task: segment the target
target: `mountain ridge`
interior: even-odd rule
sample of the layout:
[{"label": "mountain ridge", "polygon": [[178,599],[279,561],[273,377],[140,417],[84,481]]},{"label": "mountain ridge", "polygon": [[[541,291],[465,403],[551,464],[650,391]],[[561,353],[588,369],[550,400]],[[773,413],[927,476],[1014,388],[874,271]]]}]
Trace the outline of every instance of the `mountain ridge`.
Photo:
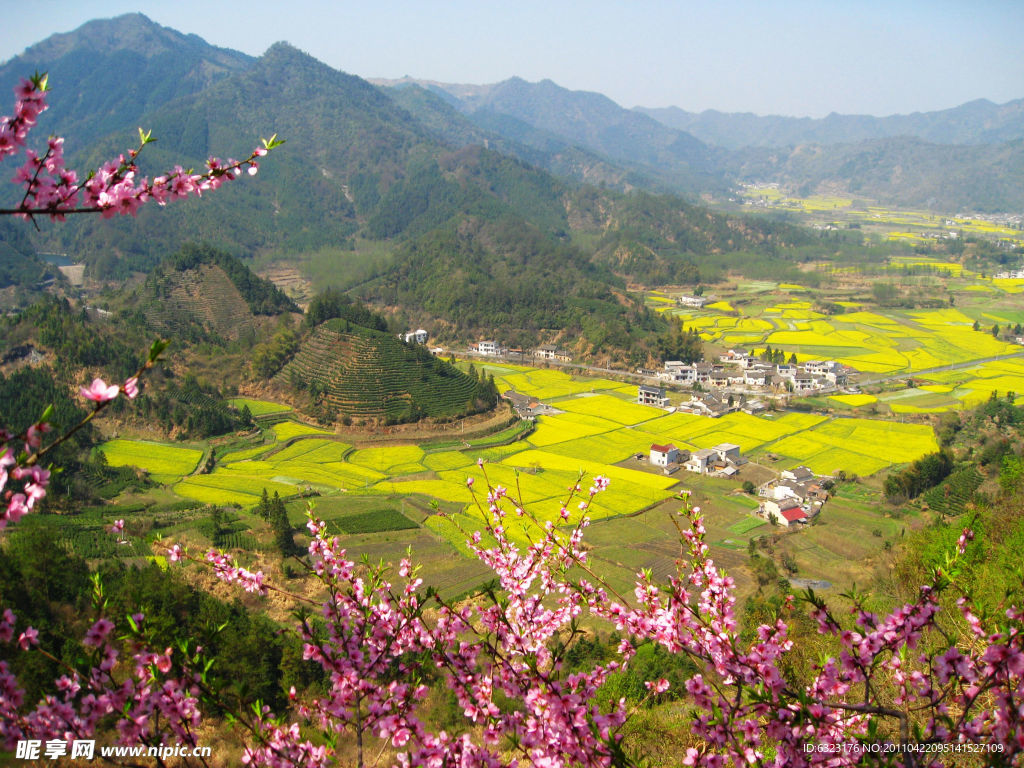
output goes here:
[{"label": "mountain ridge", "polygon": [[635,107],[637,111],[676,129],[688,131],[705,142],[730,149],[752,146],[779,147],[801,144],[847,144],[874,139],[913,136],[935,144],[998,144],[1024,137],[1024,97],[999,104],[980,97],[948,109],[881,116],[831,113],[823,118],[791,117],[776,115],[762,116],[747,112],[733,113],[711,110],[694,113],[677,107],[655,108]]}]

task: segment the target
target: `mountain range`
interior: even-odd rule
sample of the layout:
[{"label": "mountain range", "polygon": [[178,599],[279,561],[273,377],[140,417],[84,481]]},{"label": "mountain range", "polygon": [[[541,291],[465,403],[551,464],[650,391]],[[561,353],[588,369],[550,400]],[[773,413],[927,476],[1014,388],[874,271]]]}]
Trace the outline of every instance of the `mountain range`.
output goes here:
[{"label": "mountain range", "polygon": [[[1000,106],[981,99],[949,110],[882,117],[835,114],[819,119],[714,112],[690,113],[677,108],[626,110],[601,94],[566,90],[548,80],[533,84],[517,78],[490,85],[449,84],[405,78],[373,81],[403,92],[415,87],[433,93],[477,127],[541,151],[551,148],[551,136],[616,163],[623,171],[611,177],[621,188],[638,186],[690,195],[722,196],[722,190],[738,182],[776,181],[800,195],[823,191],[866,197],[889,205],[950,211],[965,210],[994,211],[1019,210],[1024,206],[1024,188],[1019,171],[1024,167],[1024,98]],[[413,114],[422,114],[425,97],[415,102],[405,97]]]},{"label": "mountain range", "polygon": [[845,115],[834,113],[820,119],[777,116],[760,116],[749,113],[725,113],[714,110],[693,113],[674,107],[656,109],[636,107],[634,111],[647,115],[672,128],[689,133],[708,144],[733,149],[748,147],[783,147],[804,144],[835,145],[898,137],[915,137],[932,144],[998,144],[1024,138],[1024,98],[998,105],[986,99],[978,99],[953,108],[937,111],[880,117],[865,115]]},{"label": "mountain range", "polygon": [[[143,125],[159,139],[140,156],[141,171],[153,174],[178,162],[198,168],[209,155],[244,157],[264,137],[276,133],[288,141],[264,161],[257,179],[234,182],[205,199],[143,208],[138,217],[108,221],[86,216],[60,226],[41,221],[41,231],[0,229],[0,253],[65,252],[103,279],[151,269],[187,241],[204,241],[239,256],[302,263],[314,254],[327,261],[321,283],[340,286],[377,305],[399,307],[416,326],[431,323],[443,337],[486,335],[499,326],[510,343],[578,337],[582,353],[609,343],[624,349],[647,321],[624,290],[627,283],[694,283],[718,278],[740,259],[746,271],[781,276],[796,268],[789,250],[821,242],[822,235],[765,219],[719,214],[694,201],[726,198],[738,179],[776,180],[806,193],[823,188],[910,205],[998,210],[1024,206],[1021,138],[999,144],[935,144],[918,137],[875,138],[863,142],[732,149],[703,140],[640,111],[623,109],[602,94],[569,91],[549,81],[533,84],[517,78],[490,86],[459,86],[407,81],[384,87],[336,70],[282,42],[256,58],[219,48],[131,13],[49,38],[0,66],[0,80],[13,84],[31,71],[49,71],[52,90],[39,130],[66,136],[71,165],[89,167],[133,145],[136,126]],[[990,133],[1012,137],[1012,118],[1004,115]],[[943,113],[917,119],[937,132]]]}]

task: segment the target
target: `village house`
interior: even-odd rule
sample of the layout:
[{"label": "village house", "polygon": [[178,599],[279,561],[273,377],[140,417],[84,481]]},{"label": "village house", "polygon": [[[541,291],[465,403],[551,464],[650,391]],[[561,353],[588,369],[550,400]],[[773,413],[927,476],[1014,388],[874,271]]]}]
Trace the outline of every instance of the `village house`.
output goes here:
[{"label": "village house", "polygon": [[744,386],[746,379],[746,373],[742,371],[738,371],[727,375],[727,381],[729,386]]},{"label": "village house", "polygon": [[510,401],[517,415],[521,418],[531,420],[535,420],[538,415],[552,415],[560,413],[560,411],[529,396],[510,390],[501,395],[503,398]]},{"label": "village house", "polygon": [[698,393],[691,396],[690,401],[682,405],[679,409],[687,412],[717,418],[734,409],[713,394],[707,393]]},{"label": "village house", "polygon": [[752,415],[766,411],[766,407],[762,401],[756,398],[744,402],[741,406],[741,411],[750,415]]},{"label": "village house", "polygon": [[704,474],[714,474],[724,476],[732,476],[738,472],[738,467],[746,463],[746,459],[742,456],[738,445],[727,443],[721,443],[711,448],[703,449],[693,452],[683,465],[687,471]]},{"label": "village house", "polygon": [[780,364],[776,366],[775,372],[780,376],[784,378],[793,378],[798,372],[798,366],[791,364]]},{"label": "village house", "polygon": [[781,479],[784,481],[803,482],[815,479],[815,476],[813,472],[807,467],[803,465],[794,468],[783,470],[780,474]]},{"label": "village house", "polygon": [[534,356],[547,360],[555,360],[563,362],[571,362],[571,355],[564,349],[551,345],[544,345],[534,350]]},{"label": "village house", "polygon": [[657,374],[658,378],[676,383],[691,383],[696,381],[696,371],[693,366],[686,364],[681,361],[667,361],[664,365],[664,370]]},{"label": "village house", "polygon": [[770,499],[763,502],[760,506],[760,513],[766,519],[788,528],[791,524],[806,521],[807,515],[798,502],[791,499],[774,500]]},{"label": "village house", "polygon": [[428,337],[427,331],[423,329],[417,329],[417,330],[404,333],[404,341],[407,343],[426,344]]},{"label": "village house", "polygon": [[845,369],[840,369],[836,368],[825,372],[823,379],[833,386],[837,387],[844,386],[848,383],[848,375]]},{"label": "village house", "polygon": [[687,471],[704,474],[708,472],[709,463],[713,461],[716,456],[715,452],[710,449],[701,449],[692,453],[689,459],[684,462],[684,467]]},{"label": "village house", "polygon": [[739,465],[747,462],[741,455],[741,451],[740,446],[729,443],[721,443],[712,448],[721,463]]},{"label": "village house", "polygon": [[492,340],[478,341],[474,350],[471,346],[471,351],[475,351],[482,355],[498,355],[503,353],[503,350],[498,343]]},{"label": "village house", "polygon": [[814,389],[814,379],[811,375],[804,373],[795,375],[792,379],[793,387],[795,391],[800,392],[809,391]]},{"label": "village house", "polygon": [[742,382],[747,386],[751,386],[762,387],[766,385],[770,377],[770,373],[763,369],[759,368],[746,371]]},{"label": "village house", "polygon": [[785,527],[798,523],[805,523],[808,519],[807,513],[800,507],[793,507],[782,510],[779,517],[779,524]]},{"label": "village house", "polygon": [[646,385],[640,385],[638,388],[637,403],[643,405],[649,405],[663,408],[668,406],[668,400],[663,387],[659,387]]},{"label": "village house", "polygon": [[679,295],[678,302],[681,306],[691,307],[701,309],[707,304],[708,304],[710,299],[702,296],[696,296],[687,294]]}]

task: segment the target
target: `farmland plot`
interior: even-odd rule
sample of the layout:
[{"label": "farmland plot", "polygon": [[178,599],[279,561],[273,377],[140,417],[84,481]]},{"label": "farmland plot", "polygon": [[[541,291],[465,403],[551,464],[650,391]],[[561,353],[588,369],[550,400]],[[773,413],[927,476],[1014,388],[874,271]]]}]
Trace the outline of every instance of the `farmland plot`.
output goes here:
[{"label": "farmland plot", "polygon": [[119,438],[104,443],[99,449],[104,455],[110,466],[134,466],[144,470],[164,482],[179,478],[194,471],[203,454],[202,450],[143,440],[132,440]]}]

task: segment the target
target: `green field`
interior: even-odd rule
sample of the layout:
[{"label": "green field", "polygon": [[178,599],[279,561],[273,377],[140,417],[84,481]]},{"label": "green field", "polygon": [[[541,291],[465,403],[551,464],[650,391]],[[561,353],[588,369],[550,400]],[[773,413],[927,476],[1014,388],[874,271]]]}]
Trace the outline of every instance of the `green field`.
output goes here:
[{"label": "green field", "polygon": [[228,404],[240,411],[243,407],[247,407],[253,416],[260,416],[277,413],[287,412],[293,410],[290,406],[263,400],[259,400],[248,398],[234,398],[228,400]]},{"label": "green field", "polygon": [[331,434],[328,430],[321,429],[313,426],[290,421],[283,421],[274,425],[272,429],[277,439],[283,441],[299,436],[319,434]]}]

